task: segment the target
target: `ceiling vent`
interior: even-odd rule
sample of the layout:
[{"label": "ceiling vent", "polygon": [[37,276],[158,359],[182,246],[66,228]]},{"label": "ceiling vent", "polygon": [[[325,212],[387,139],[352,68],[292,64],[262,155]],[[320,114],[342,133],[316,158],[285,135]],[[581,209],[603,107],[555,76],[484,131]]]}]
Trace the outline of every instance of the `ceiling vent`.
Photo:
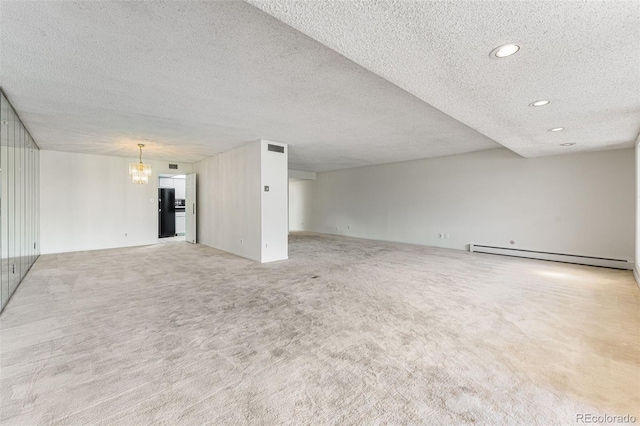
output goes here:
[{"label": "ceiling vent", "polygon": [[178,169],[178,165],[176,164],[169,164],[169,169],[176,169],[176,170]]},{"label": "ceiling vent", "polygon": [[271,144],[268,144],[268,151],[276,152],[280,153],[284,153],[284,147],[282,146],[275,145]]}]

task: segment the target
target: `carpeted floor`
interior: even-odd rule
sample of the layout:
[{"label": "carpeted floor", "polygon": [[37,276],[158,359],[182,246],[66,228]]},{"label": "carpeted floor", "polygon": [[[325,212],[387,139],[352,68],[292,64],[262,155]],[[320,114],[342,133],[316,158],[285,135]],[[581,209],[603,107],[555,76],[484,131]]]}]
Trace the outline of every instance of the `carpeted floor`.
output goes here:
[{"label": "carpeted floor", "polygon": [[203,246],[177,242],[144,247],[41,256],[0,317],[0,424],[11,424],[354,424],[575,424],[578,414],[640,415],[640,291],[630,272],[470,253],[458,251],[313,234],[293,234],[290,239],[290,260],[262,265]]}]

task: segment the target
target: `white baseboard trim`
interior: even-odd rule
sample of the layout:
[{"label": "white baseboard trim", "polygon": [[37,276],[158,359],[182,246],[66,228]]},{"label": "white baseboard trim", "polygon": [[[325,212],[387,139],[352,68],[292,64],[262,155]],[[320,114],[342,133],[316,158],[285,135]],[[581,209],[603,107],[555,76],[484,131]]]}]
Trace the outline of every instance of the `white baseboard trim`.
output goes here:
[{"label": "white baseboard trim", "polygon": [[618,259],[611,259],[594,257],[543,252],[527,250],[507,248],[470,244],[470,251],[473,252],[493,254],[542,260],[546,260],[560,262],[586,265],[613,268],[617,269],[636,270],[634,267],[634,262],[630,262],[626,260]]}]

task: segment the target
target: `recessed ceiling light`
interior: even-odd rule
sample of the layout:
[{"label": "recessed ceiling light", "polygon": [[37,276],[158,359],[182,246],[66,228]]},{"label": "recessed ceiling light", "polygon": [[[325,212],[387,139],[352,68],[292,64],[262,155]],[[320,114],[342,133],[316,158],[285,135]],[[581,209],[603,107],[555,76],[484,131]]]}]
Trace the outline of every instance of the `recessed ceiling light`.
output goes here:
[{"label": "recessed ceiling light", "polygon": [[566,147],[575,145],[575,143],[562,143],[564,144],[560,144],[560,146]]},{"label": "recessed ceiling light", "polygon": [[528,105],[530,106],[536,107],[548,105],[551,102],[548,100],[541,100],[533,102],[532,103]]},{"label": "recessed ceiling light", "polygon": [[500,46],[491,51],[490,57],[499,59],[504,58],[510,56],[514,54],[520,50],[520,46],[511,43],[506,45]]},{"label": "recessed ceiling light", "polygon": [[565,129],[562,127],[555,127],[557,128],[552,128],[547,131],[553,132],[557,132],[562,131]]}]

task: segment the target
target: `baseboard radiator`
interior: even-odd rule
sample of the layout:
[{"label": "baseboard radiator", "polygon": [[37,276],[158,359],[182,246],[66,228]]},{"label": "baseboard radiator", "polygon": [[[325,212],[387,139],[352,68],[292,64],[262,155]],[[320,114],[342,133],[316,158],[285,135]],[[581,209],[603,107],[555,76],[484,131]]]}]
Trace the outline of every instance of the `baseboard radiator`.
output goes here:
[{"label": "baseboard radiator", "polygon": [[626,260],[602,258],[586,256],[564,254],[544,252],[510,248],[506,248],[482,245],[474,244],[470,244],[470,252],[493,254],[508,256],[560,262],[620,269],[634,269],[634,263]]}]

